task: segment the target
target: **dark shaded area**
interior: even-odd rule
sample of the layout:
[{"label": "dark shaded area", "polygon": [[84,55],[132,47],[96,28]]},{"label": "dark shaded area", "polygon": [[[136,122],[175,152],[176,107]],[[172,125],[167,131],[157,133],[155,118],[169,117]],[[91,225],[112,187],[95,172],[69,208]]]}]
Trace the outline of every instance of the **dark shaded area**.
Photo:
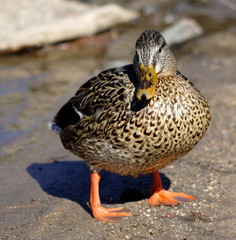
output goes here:
[{"label": "dark shaded area", "polygon": [[[87,211],[89,211],[87,204],[90,194],[90,174],[85,162],[81,161],[56,161],[52,163],[34,163],[27,168],[28,173],[36,180],[44,191],[53,196],[68,199],[78,203]],[[136,179],[130,176],[122,176],[103,171],[101,173],[102,176],[100,184],[100,194],[102,203],[108,204],[135,201],[150,197],[149,190],[152,185],[152,174],[145,175],[141,175]],[[164,188],[167,189],[170,187],[170,181],[164,174],[160,174]]]},{"label": "dark shaded area", "polygon": [[73,98],[70,99],[70,100],[63,105],[56,115],[54,119],[55,123],[58,127],[62,129],[62,130],[70,125],[74,125],[75,124],[79,121],[80,121],[80,117],[75,111],[73,105]]},{"label": "dark shaded area", "polygon": [[136,87],[136,90],[135,90],[133,99],[131,103],[131,110],[135,112],[139,111],[147,106],[150,101],[150,99],[148,100],[144,99],[144,100],[142,99],[141,101],[136,98],[137,89]]}]

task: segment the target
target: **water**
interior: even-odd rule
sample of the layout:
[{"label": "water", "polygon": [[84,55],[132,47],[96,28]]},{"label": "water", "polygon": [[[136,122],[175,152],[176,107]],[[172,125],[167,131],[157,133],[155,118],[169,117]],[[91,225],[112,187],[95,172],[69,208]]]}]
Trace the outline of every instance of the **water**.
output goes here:
[{"label": "water", "polygon": [[66,101],[66,96],[63,95],[68,92],[71,85],[75,84],[76,88],[80,86],[82,82],[88,79],[91,72],[97,68],[102,61],[102,59],[97,58],[95,62],[94,57],[87,56],[86,58],[80,59],[79,56],[72,54],[68,57],[68,52],[60,52],[60,54],[53,52],[37,57],[29,55],[11,56],[0,59],[0,137],[0,146],[6,145],[16,139],[23,134],[26,134],[30,131],[35,129],[42,122],[50,121],[52,117],[56,112],[58,110],[55,104],[60,97]]},{"label": "water", "polygon": [[[30,104],[27,100],[29,85],[33,82],[43,77],[43,73],[36,75],[31,75],[28,73],[23,71],[19,66],[15,66],[10,64],[6,64],[2,63],[0,70],[0,111],[1,121],[0,134],[1,136],[0,141],[0,146],[8,142],[13,140],[22,134],[26,132],[28,128],[33,128],[35,124],[29,123],[26,119],[22,119],[22,112],[23,114],[25,109]],[[19,58],[19,64],[21,60],[22,62],[22,58]]]}]

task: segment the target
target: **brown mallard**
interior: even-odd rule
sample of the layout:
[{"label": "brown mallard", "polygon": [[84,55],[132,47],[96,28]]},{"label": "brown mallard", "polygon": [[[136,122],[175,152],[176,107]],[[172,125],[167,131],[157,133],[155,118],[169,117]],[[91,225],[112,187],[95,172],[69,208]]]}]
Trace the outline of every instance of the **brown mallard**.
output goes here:
[{"label": "brown mallard", "polygon": [[104,170],[122,175],[130,175],[136,177],[141,174],[153,173],[152,195],[148,203],[153,206],[160,205],[174,205],[194,200],[195,197],[181,193],[174,193],[163,189],[158,171],[190,151],[199,141],[206,132],[211,118],[210,109],[207,101],[191,82],[176,69],[176,59],[160,33],[153,30],[147,30],[137,39],[133,64],[104,71],[92,78],[82,85],[76,93],[59,111],[50,124],[50,128],[58,133],[65,148],[86,161],[91,174],[91,185],[90,204],[93,215],[96,219],[106,222],[114,222],[130,214],[128,210],[121,208],[106,209],[101,206],[99,191],[100,171]]}]

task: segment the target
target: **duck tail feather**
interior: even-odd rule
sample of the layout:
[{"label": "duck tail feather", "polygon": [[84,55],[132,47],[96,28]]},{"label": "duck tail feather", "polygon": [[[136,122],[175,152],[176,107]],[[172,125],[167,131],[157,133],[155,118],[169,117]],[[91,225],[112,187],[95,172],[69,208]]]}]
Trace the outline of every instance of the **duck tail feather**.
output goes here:
[{"label": "duck tail feather", "polygon": [[53,121],[49,122],[48,123],[48,128],[53,131],[56,132],[59,136],[61,132],[61,128]]}]

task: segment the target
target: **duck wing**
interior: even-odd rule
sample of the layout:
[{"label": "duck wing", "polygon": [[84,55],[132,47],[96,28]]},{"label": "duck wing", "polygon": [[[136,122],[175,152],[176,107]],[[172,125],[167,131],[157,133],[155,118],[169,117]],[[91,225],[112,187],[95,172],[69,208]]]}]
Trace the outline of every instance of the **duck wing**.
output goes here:
[{"label": "duck wing", "polygon": [[63,129],[68,126],[75,124],[81,120],[85,116],[89,116],[100,113],[116,106],[120,106],[121,108],[125,105],[130,104],[130,100],[133,96],[130,96],[130,90],[133,91],[134,89],[134,84],[136,77],[133,67],[133,65],[127,65],[120,68],[115,68],[104,71],[99,74],[99,75],[92,78],[82,85],[72,98],[60,109],[54,119],[54,123],[61,129]]}]

